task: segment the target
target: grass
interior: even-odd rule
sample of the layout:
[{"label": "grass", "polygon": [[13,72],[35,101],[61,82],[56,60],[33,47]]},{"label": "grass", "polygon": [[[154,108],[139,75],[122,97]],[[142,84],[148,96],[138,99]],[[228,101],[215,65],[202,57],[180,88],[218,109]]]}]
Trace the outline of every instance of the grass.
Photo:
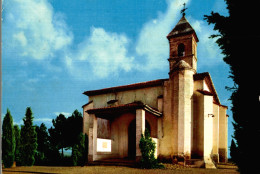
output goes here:
[{"label": "grass", "polygon": [[73,167],[63,167],[41,166],[37,166],[27,167],[23,166],[19,167],[15,167],[6,169],[2,169],[3,174],[58,174],[62,174],[60,173],[69,174],[89,174],[87,173],[94,174],[100,174],[98,173],[107,174],[135,174],[139,173],[148,174],[169,174],[167,173],[176,174],[230,174],[238,174],[240,173],[236,171],[236,168],[224,168],[222,165],[222,169],[209,169],[193,168],[173,167],[175,166],[166,165],[166,169],[140,169],[127,167],[117,166],[95,166]]}]

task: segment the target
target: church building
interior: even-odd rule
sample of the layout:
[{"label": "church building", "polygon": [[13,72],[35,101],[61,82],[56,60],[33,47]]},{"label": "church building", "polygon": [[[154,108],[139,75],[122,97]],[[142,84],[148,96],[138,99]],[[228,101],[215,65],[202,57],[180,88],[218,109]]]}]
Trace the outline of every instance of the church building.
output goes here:
[{"label": "church building", "polygon": [[82,106],[84,115],[83,120],[83,133],[88,135],[89,142],[88,153],[88,161],[91,162],[106,159],[132,159],[138,162],[141,158],[141,152],[139,146],[140,139],[146,128],[148,129],[152,138],[156,144],[156,150],[155,155],[158,159],[165,160],[182,160],[202,159],[206,167],[214,167],[213,162],[227,162],[227,129],[228,118],[226,114],[227,106],[222,105],[219,99],[211,77],[209,72],[197,73],[197,43],[199,40],[195,31],[183,15],[177,24],[167,36],[169,43],[169,78],[165,79],[161,79],[121,86],[105,88],[96,90],[86,91],[83,94],[89,97],[88,103]]}]

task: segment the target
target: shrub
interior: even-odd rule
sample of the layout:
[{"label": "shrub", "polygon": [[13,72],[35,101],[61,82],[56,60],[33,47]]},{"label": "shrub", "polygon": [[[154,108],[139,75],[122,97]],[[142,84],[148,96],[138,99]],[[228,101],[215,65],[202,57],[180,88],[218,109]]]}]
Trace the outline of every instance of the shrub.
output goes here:
[{"label": "shrub", "polygon": [[156,168],[164,168],[164,166],[162,164],[158,163],[157,159],[155,159],[154,155],[156,146],[155,143],[156,142],[153,142],[151,137],[150,136],[148,129],[147,130],[146,128],[144,136],[142,133],[139,146],[142,154],[142,157],[140,163],[140,167],[143,168],[149,169]]}]

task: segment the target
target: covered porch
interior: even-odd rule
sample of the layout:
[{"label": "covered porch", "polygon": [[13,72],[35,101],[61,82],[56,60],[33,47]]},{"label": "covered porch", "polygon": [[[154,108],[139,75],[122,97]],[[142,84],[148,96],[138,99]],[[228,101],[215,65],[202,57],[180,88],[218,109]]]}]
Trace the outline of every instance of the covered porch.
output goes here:
[{"label": "covered porch", "polygon": [[[139,143],[141,138],[141,134],[145,134],[144,133],[146,127],[149,131],[151,136],[155,142],[157,147],[159,146],[158,135],[161,128],[160,121],[161,121],[162,113],[151,107],[140,102],[132,103],[121,105],[99,108],[90,109],[86,111],[89,115],[89,130],[88,132],[89,140],[88,161],[90,162],[103,160],[116,159],[128,160],[135,161],[139,161],[141,158],[141,152],[139,147]],[[158,147],[155,155],[157,158],[158,151]]]}]

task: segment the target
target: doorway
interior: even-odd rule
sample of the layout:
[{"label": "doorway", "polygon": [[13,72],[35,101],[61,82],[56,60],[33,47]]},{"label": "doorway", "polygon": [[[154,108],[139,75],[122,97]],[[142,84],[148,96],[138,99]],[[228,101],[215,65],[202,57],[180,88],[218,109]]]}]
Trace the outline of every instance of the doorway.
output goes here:
[{"label": "doorway", "polygon": [[[136,155],[136,119],[135,119],[129,124],[128,131],[128,158],[133,159],[135,159]],[[146,130],[147,128],[151,136],[151,129],[150,124],[146,121],[148,120],[145,120],[145,124]]]},{"label": "doorway", "polygon": [[135,159],[136,153],[136,119],[135,119],[129,124],[128,131],[128,157],[131,159]]}]

